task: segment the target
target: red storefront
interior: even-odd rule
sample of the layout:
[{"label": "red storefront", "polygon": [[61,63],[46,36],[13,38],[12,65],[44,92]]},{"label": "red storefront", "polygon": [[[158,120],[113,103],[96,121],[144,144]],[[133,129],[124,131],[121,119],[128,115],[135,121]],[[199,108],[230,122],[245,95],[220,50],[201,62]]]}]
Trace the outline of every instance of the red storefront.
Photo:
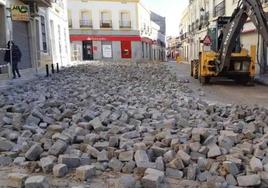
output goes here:
[{"label": "red storefront", "polygon": [[[149,45],[153,44],[152,43],[152,40],[147,38],[143,38],[139,36],[117,36],[105,35],[101,36],[89,35],[72,35],[70,36],[70,40],[71,42],[75,42],[79,41],[82,42],[83,48],[82,46],[83,52],[83,60],[93,60],[93,56],[94,52],[98,50],[98,47],[94,45],[92,41],[98,41],[102,42],[102,51],[104,58],[108,57],[112,54],[112,50],[120,50],[121,52],[121,57],[119,58],[126,59],[131,59],[133,55],[132,51],[136,49],[132,49],[133,47],[132,43],[135,42],[145,43]],[[115,41],[120,42],[120,49],[113,49],[112,44],[110,48],[109,46],[109,42],[111,43]],[[139,50],[143,50],[140,47]]]}]

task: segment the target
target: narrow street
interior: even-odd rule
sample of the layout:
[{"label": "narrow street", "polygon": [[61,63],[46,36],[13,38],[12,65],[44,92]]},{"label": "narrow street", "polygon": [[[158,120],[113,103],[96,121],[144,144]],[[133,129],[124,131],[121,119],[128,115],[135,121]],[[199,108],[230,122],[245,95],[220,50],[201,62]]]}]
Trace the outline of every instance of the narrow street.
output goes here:
[{"label": "narrow street", "polygon": [[[238,86],[235,90],[234,99],[231,94],[225,96],[223,92],[234,87],[222,85],[206,86],[203,99],[208,100],[212,97],[213,102],[207,102],[199,98],[203,93],[199,84],[188,76],[188,65],[171,63],[165,64],[160,63],[154,64],[104,63],[96,62],[67,68],[49,78],[40,78],[19,86],[9,88],[1,91],[0,106],[0,166],[6,166],[0,170],[0,187],[20,183],[19,178],[29,177],[24,184],[42,185],[42,187],[57,187],[84,188],[88,187],[127,188],[152,187],[171,188],[175,187],[186,188],[203,188],[219,186],[224,187],[231,185],[243,185],[244,176],[235,177],[229,173],[229,179],[225,179],[224,175],[227,171],[231,173],[245,172],[247,164],[254,168],[255,163],[261,163],[259,159],[252,157],[253,151],[253,144],[258,143],[263,148],[268,147],[261,138],[267,136],[268,110],[260,106],[268,101],[262,102],[262,97],[254,97],[254,89],[267,91],[266,87],[261,86],[251,87]],[[249,104],[258,103],[259,107],[240,106],[240,101],[246,97],[246,93],[250,93],[251,100],[244,101]],[[259,176],[250,176],[248,181],[253,182],[260,181]],[[230,105],[216,102],[219,98],[223,102],[232,98]],[[267,187],[266,181],[261,182],[262,187]],[[239,93],[245,93],[240,100]],[[175,77],[174,70],[180,80]]]},{"label": "narrow street", "polygon": [[228,80],[220,78],[212,80],[212,84],[201,86],[198,80],[195,79],[190,76],[190,64],[184,63],[179,64],[174,62],[168,62],[167,64],[172,73],[176,73],[178,79],[185,80],[189,80],[189,84],[186,85],[193,90],[200,94],[201,90],[201,97],[205,100],[211,102],[227,104],[235,104],[257,105],[268,107],[268,87],[261,85],[257,84],[254,86],[248,86],[240,85],[236,83],[231,80]]}]

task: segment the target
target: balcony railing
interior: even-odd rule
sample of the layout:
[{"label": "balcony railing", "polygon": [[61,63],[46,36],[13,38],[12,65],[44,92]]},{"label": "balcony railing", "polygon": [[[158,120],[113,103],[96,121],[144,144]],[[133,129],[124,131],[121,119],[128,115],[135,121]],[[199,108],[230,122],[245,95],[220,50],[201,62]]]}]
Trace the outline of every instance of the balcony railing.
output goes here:
[{"label": "balcony railing", "polygon": [[188,34],[186,33],[182,34],[180,37],[181,41],[185,40],[186,39]]},{"label": "balcony railing", "polygon": [[112,28],[112,21],[110,20],[101,20],[100,23],[100,27],[103,28]]},{"label": "balcony railing", "polygon": [[120,24],[120,28],[131,28],[131,21],[122,20],[118,23]]},{"label": "balcony railing", "polygon": [[80,27],[83,28],[88,28],[92,27],[92,20],[80,20]]},{"label": "balcony railing", "polygon": [[200,16],[200,23],[199,26],[200,24],[199,29],[200,30],[205,27],[208,26],[209,22],[209,12],[204,13],[206,14]]},{"label": "balcony railing", "polygon": [[225,13],[225,0],[223,1],[217,5],[215,6],[214,11],[214,17],[223,16]]}]

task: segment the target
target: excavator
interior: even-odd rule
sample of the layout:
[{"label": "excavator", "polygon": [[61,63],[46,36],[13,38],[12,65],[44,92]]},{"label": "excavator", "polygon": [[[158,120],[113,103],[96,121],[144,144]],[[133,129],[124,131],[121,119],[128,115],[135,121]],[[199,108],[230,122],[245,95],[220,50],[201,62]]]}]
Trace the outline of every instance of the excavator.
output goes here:
[{"label": "excavator", "polygon": [[240,40],[240,34],[246,22],[250,19],[255,26],[257,30],[259,35],[261,35],[267,46],[268,44],[268,26],[266,16],[261,3],[260,0],[239,0],[237,7],[234,11],[231,17],[228,18],[221,31],[222,32],[217,32],[217,48],[213,50],[210,49],[199,52],[199,59],[193,60],[191,62],[191,74],[195,79],[199,79],[201,84],[205,84],[209,83],[212,77],[226,77],[246,84],[251,83],[254,79],[256,72],[256,52],[257,50],[256,45],[251,47],[249,53],[247,49],[240,48],[239,42]]}]

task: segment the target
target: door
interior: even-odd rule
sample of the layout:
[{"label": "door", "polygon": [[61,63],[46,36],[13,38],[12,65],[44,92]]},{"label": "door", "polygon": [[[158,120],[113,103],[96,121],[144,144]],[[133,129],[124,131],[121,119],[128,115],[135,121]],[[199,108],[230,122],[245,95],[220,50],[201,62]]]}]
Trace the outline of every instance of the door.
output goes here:
[{"label": "door", "polygon": [[23,69],[32,68],[30,52],[30,46],[29,42],[30,40],[28,24],[29,23],[25,22],[13,21],[13,38],[15,43],[20,49],[22,53],[22,56],[21,61],[18,66],[19,66],[20,69]]},{"label": "door", "polygon": [[36,50],[37,64],[38,68],[41,64],[41,56],[40,45],[42,45],[40,41],[40,30],[39,21],[37,20],[35,20],[36,28]]},{"label": "door", "polygon": [[121,41],[121,50],[122,58],[127,58],[127,59],[131,58],[131,53],[132,55],[131,50],[131,41]]},{"label": "door", "polygon": [[83,41],[83,60],[93,60],[93,48],[92,41]]}]

